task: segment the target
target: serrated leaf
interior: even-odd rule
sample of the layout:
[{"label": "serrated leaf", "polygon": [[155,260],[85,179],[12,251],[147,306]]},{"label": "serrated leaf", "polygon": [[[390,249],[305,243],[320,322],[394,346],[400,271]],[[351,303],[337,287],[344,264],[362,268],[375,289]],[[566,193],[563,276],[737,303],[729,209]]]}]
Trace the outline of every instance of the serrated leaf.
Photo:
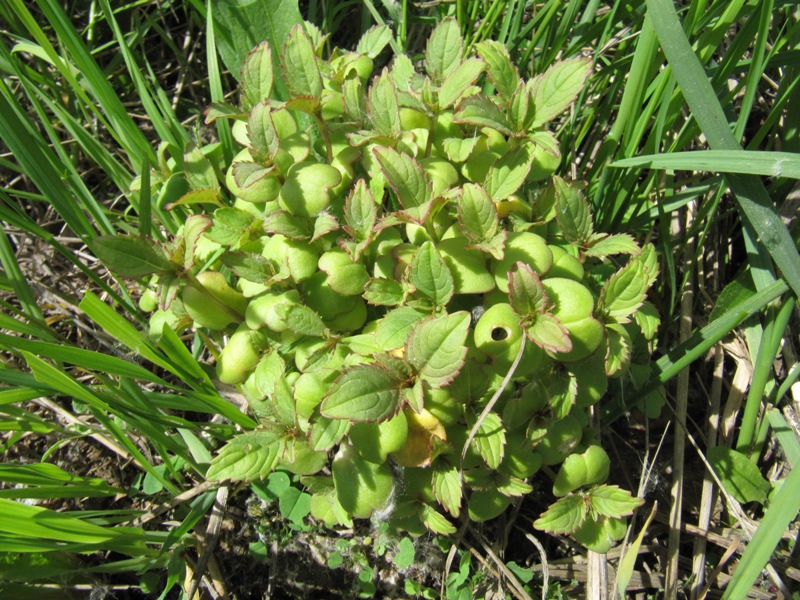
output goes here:
[{"label": "serrated leaf", "polygon": [[448,108],[457,102],[468,88],[473,85],[484,69],[485,63],[481,60],[477,58],[470,58],[460,64],[446,77],[441,86],[438,97],[439,105],[440,110]]},{"label": "serrated leaf", "polygon": [[534,318],[533,322],[527,326],[525,330],[528,338],[534,343],[544,349],[557,353],[561,352],[565,353],[571,351],[573,347],[568,331],[558,318],[550,313],[539,313]]},{"label": "serrated leaf", "polygon": [[174,267],[163,249],[152,239],[138,236],[122,235],[107,235],[94,238],[93,249],[106,267],[113,273],[121,277],[136,278],[173,271]]},{"label": "serrated leaf", "polygon": [[569,184],[561,178],[556,176],[553,180],[555,192],[555,203],[556,217],[563,236],[569,242],[583,246],[593,233],[593,225],[589,206],[580,190],[576,187]]},{"label": "serrated leaf", "polygon": [[272,52],[268,42],[264,41],[249,52],[242,66],[240,79],[244,106],[248,109],[270,97],[274,80]]},{"label": "serrated leaf", "polygon": [[343,419],[334,419],[321,416],[316,418],[309,428],[309,446],[315,451],[328,451],[342,440],[350,427],[350,421]]},{"label": "serrated leaf", "polygon": [[377,345],[386,352],[403,347],[413,326],[425,316],[425,314],[409,306],[403,306],[387,313],[379,322],[375,331]]},{"label": "serrated leaf", "polygon": [[346,419],[352,421],[384,421],[397,414],[400,407],[400,389],[402,382],[395,374],[382,366],[371,364],[360,364],[346,370],[335,382],[322,401],[320,409],[323,416],[336,419]]},{"label": "serrated leaf", "polygon": [[387,25],[375,25],[366,31],[362,36],[357,44],[356,51],[361,54],[365,54],[374,60],[392,40],[392,31]]},{"label": "serrated leaf", "polygon": [[548,298],[539,276],[529,264],[517,260],[508,275],[509,302],[516,312],[522,316],[532,315],[546,311],[548,303]]},{"label": "serrated leaf", "polygon": [[367,111],[375,131],[381,135],[392,137],[396,136],[401,130],[399,104],[396,89],[388,73],[388,69],[384,68],[380,76],[375,78],[369,90],[367,100]]},{"label": "serrated leaf", "polygon": [[205,120],[205,124],[211,124],[220,119],[243,119],[247,117],[247,113],[241,109],[230,104],[221,102],[214,102],[204,111]]},{"label": "serrated leaf", "polygon": [[707,458],[726,490],[740,503],[757,502],[764,504],[772,488],[770,484],[762,475],[758,466],[745,455],[735,450],[723,447],[710,447],[706,452]]},{"label": "serrated leaf", "polygon": [[275,269],[272,263],[267,259],[259,254],[237,251],[230,251],[223,253],[220,257],[220,261],[236,275],[241,278],[254,283],[264,283],[269,281],[275,274]]},{"label": "serrated leaf", "polygon": [[605,360],[605,369],[606,375],[610,377],[616,374],[630,362],[630,353],[631,341],[628,333],[623,326],[611,323],[606,326],[607,338],[607,348]]},{"label": "serrated leaf", "polygon": [[523,144],[499,158],[490,168],[486,176],[485,187],[493,201],[498,202],[505,199],[516,191],[526,179],[532,164],[533,156],[527,144]]},{"label": "serrated leaf", "polygon": [[184,264],[184,268],[188,270],[194,265],[195,259],[194,255],[198,241],[203,233],[212,225],[212,220],[206,215],[195,214],[189,216],[184,223],[183,234],[185,249]]},{"label": "serrated leaf", "polygon": [[592,70],[592,61],[587,58],[574,58],[555,63],[543,73],[534,78],[530,83],[534,108],[534,118],[530,127],[540,127],[560,114],[577,98]]},{"label": "serrated leaf", "polygon": [[365,122],[367,115],[366,96],[363,85],[360,79],[355,78],[345,80],[342,86],[342,93],[344,100],[344,111],[347,119],[360,126]]},{"label": "serrated leaf", "polygon": [[452,275],[447,265],[431,241],[426,241],[418,249],[409,265],[408,280],[415,287],[417,292],[437,306],[444,306],[452,298],[454,291],[454,284]]},{"label": "serrated leaf", "polygon": [[516,91],[512,96],[508,103],[508,119],[514,130],[520,133],[526,133],[526,126],[532,111],[529,100],[530,99],[524,82],[520,81]]},{"label": "serrated leaf", "polygon": [[629,322],[629,316],[642,306],[648,289],[648,278],[642,262],[634,258],[621,269],[611,276],[601,290],[600,295],[600,307],[606,317],[612,321],[621,324]]},{"label": "serrated leaf", "polygon": [[165,210],[171,210],[178,206],[184,206],[198,204],[212,204],[218,206],[222,206],[220,192],[218,188],[212,189],[195,189],[184,194],[174,202],[164,205]]},{"label": "serrated leaf", "polygon": [[314,219],[314,229],[310,241],[312,243],[330,233],[339,229],[339,224],[335,216],[327,212],[322,212]]},{"label": "serrated leaf", "polygon": [[402,285],[398,282],[394,280],[382,279],[373,279],[367,285],[363,297],[365,301],[372,305],[379,306],[396,306],[402,303],[404,298],[404,291]]},{"label": "serrated leaf", "polygon": [[590,238],[588,246],[583,251],[583,255],[600,258],[612,255],[623,254],[638,254],[640,249],[633,237],[627,234],[596,234]]},{"label": "serrated leaf", "polygon": [[327,331],[327,327],[321,317],[311,308],[302,304],[288,303],[278,303],[274,309],[278,317],[283,320],[290,330],[300,335],[314,337],[323,337]]},{"label": "serrated leaf", "polygon": [[279,377],[275,380],[272,398],[272,405],[273,413],[278,423],[290,429],[296,425],[296,407],[294,399],[293,391],[284,377]]},{"label": "serrated leaf", "polygon": [[425,52],[425,61],[426,71],[435,84],[439,84],[461,63],[464,50],[464,43],[457,20],[448,17],[440,21],[428,40]]},{"label": "serrated leaf", "polygon": [[298,97],[308,97],[320,99],[323,88],[322,81],[313,44],[304,30],[302,25],[297,24],[292,28],[284,48],[281,62],[284,78],[291,96]]},{"label": "serrated leaf", "polygon": [[557,534],[566,534],[574,532],[577,528],[581,526],[586,519],[588,511],[586,499],[583,495],[572,495],[560,499],[548,508],[532,525],[537,529]]},{"label": "serrated leaf", "polygon": [[446,138],[442,140],[442,147],[448,159],[452,162],[459,163],[467,160],[475,147],[479,138],[475,135],[474,137],[462,138],[455,137],[451,138]]},{"label": "serrated leaf", "polygon": [[506,47],[500,42],[492,40],[486,40],[475,45],[476,51],[486,63],[488,77],[500,95],[507,101],[512,99],[521,80],[517,68],[511,61]]},{"label": "serrated leaf", "polygon": [[473,125],[479,127],[488,127],[506,135],[513,136],[514,132],[505,115],[500,107],[487,97],[480,95],[473,95],[464,99],[458,106],[455,114],[453,118],[454,123]]},{"label": "serrated leaf", "polygon": [[655,306],[650,301],[645,301],[640,308],[634,315],[634,319],[640,328],[645,339],[652,340],[655,336],[661,323],[660,316]]},{"label": "serrated leaf", "polygon": [[293,215],[283,209],[272,213],[265,219],[262,225],[265,232],[273,234],[279,234],[293,240],[309,240],[313,233],[309,227],[307,219]]},{"label": "serrated leaf", "polygon": [[253,215],[242,210],[234,208],[226,207],[215,211],[211,228],[206,233],[206,237],[210,240],[224,246],[237,246],[242,240],[246,238],[255,219]]},{"label": "serrated leaf", "polygon": [[433,472],[432,485],[434,495],[439,503],[445,510],[455,518],[459,517],[461,509],[462,493],[462,487],[461,478],[459,470],[456,466],[448,466],[445,468],[435,468]]},{"label": "serrated leaf", "polygon": [[394,191],[403,208],[419,207],[431,200],[431,186],[425,173],[420,164],[412,157],[404,153],[400,153],[390,147],[376,147],[373,152],[387,181]]},{"label": "serrated leaf", "polygon": [[233,163],[232,170],[235,183],[240,188],[245,189],[256,184],[264,178],[275,174],[275,166],[266,167],[258,163],[247,161],[238,161]]},{"label": "serrated leaf", "polygon": [[559,420],[567,416],[574,405],[577,398],[578,390],[578,381],[574,374],[565,370],[560,370],[551,374],[548,384],[548,390],[549,404],[553,415],[555,419]]},{"label": "serrated leaf", "polygon": [[517,497],[529,494],[533,491],[533,487],[521,479],[508,475],[504,475],[495,485],[498,492],[508,497]]},{"label": "serrated leaf", "polygon": [[475,249],[489,254],[496,260],[501,260],[504,258],[506,239],[507,241],[507,231],[504,229],[488,240],[477,243],[467,245],[467,249]]},{"label": "serrated leaf", "polygon": [[228,479],[238,481],[264,479],[278,464],[284,451],[285,441],[281,434],[271,431],[254,431],[241,434],[233,438],[223,447],[212,461],[206,475],[206,479],[210,481],[220,481]]},{"label": "serrated leaf", "polygon": [[442,515],[429,505],[423,503],[419,510],[419,515],[420,519],[427,529],[434,533],[445,535],[450,535],[456,532],[456,528]]},{"label": "serrated leaf", "polygon": [[467,351],[465,344],[469,330],[470,314],[464,310],[456,313],[439,317],[432,316],[422,320],[414,326],[406,342],[406,358],[421,378],[436,389],[449,383],[458,373],[463,366]]},{"label": "serrated leaf", "polygon": [[648,243],[642,247],[641,251],[635,259],[642,264],[645,273],[647,277],[647,287],[652,286],[656,279],[658,274],[658,259],[654,244]]},{"label": "serrated leaf", "polygon": [[289,99],[284,103],[285,108],[295,111],[302,112],[313,115],[318,111],[321,103],[320,99],[312,96],[295,96]]},{"label": "serrated leaf", "polygon": [[497,233],[499,226],[497,211],[495,206],[485,189],[479,185],[467,182],[462,188],[460,197],[457,205],[459,225],[467,238],[473,243],[484,242],[494,237]]},{"label": "serrated leaf", "polygon": [[588,491],[587,498],[590,500],[592,509],[597,513],[610,518],[618,518],[632,514],[635,509],[644,503],[643,498],[633,497],[629,491],[620,488],[614,485],[601,485]]},{"label": "serrated leaf", "polygon": [[250,142],[251,155],[258,162],[268,164],[272,162],[276,153],[278,152],[280,140],[271,115],[271,108],[268,102],[259,102],[253,106],[248,119],[247,129]]},{"label": "serrated leaf", "polygon": [[502,420],[496,413],[490,412],[485,417],[480,424],[473,442],[479,453],[489,468],[493,470],[497,469],[502,461],[505,453],[505,442],[506,438]]},{"label": "serrated leaf", "polygon": [[358,240],[364,240],[371,237],[377,216],[377,206],[371,193],[364,180],[359,178],[346,200],[344,207],[345,231],[354,238]]},{"label": "serrated leaf", "polygon": [[183,156],[183,163],[185,176],[191,190],[219,190],[220,186],[216,173],[211,163],[200,150],[193,144],[189,142]]}]

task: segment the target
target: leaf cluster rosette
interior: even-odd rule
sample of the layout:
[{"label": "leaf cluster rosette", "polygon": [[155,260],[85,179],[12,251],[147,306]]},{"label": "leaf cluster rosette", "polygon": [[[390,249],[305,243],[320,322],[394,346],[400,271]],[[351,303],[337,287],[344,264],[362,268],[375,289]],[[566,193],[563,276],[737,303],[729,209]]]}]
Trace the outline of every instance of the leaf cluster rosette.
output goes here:
[{"label": "leaf cluster rosette", "polygon": [[[604,550],[618,537],[621,522],[639,502],[626,492],[605,485],[609,462],[588,423],[588,409],[605,395],[609,378],[628,376],[637,356],[646,358],[659,318],[645,297],[658,272],[653,246],[640,247],[631,236],[597,233],[580,185],[553,175],[561,160],[558,141],[548,128],[576,99],[593,67],[588,59],[566,59],[525,81],[500,42],[481,41],[467,54],[456,21],[445,18],[431,34],[420,71],[408,55],[397,55],[373,75],[392,34],[386,26],[369,29],[354,51],[335,50],[324,58],[324,38],[313,25],[295,26],[281,50],[261,43],[244,60],[239,104],[212,104],[205,122],[227,122],[241,150],[228,162],[218,145],[160,148],[161,165],[150,174],[152,198],[186,219],[179,233],[165,245],[143,237],[111,236],[97,240],[98,252],[113,271],[132,278],[151,277],[144,307],[152,310],[149,335],[158,340],[166,326],[177,331],[194,328],[216,362],[216,379],[241,390],[260,426],[240,433],[219,449],[206,475],[212,480],[262,479],[277,468],[299,474],[313,495],[312,513],[328,525],[345,524],[391,505],[390,523],[409,532],[454,533],[453,519],[486,520],[498,516],[514,499],[533,491],[532,478],[542,465],[560,466],[555,491],[561,498],[535,526],[575,536],[588,547]],[[273,94],[275,79],[281,78],[290,95],[281,101]]]}]

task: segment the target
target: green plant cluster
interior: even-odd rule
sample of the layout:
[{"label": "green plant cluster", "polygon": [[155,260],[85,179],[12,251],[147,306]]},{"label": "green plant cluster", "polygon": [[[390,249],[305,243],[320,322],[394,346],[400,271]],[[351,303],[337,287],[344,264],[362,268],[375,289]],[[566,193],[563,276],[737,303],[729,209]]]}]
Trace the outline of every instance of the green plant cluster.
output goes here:
[{"label": "green plant cluster", "polygon": [[123,276],[155,278],[141,305],[151,312],[150,334],[193,328],[216,360],[216,379],[241,391],[261,426],[238,434],[219,450],[208,471],[208,479],[259,480],[278,468],[300,475],[312,495],[310,513],[330,526],[380,514],[398,528],[413,533],[456,531],[450,518],[492,519],[534,488],[529,479],[544,465],[558,470],[552,490],[560,499],[534,525],[543,530],[572,534],[589,548],[605,552],[625,531],[625,518],[641,501],[605,482],[611,465],[589,422],[589,409],[607,392],[608,378],[623,375],[634,356],[645,356],[659,319],[645,297],[658,272],[653,246],[640,247],[629,235],[597,233],[580,185],[553,175],[561,161],[559,143],[546,126],[569,109],[592,69],[588,59],[564,60],[526,82],[500,42],[483,41],[466,53],[456,20],[444,19],[428,40],[422,73],[407,55],[398,55],[373,78],[373,66],[392,37],[386,26],[369,29],[353,52],[337,50],[323,59],[324,39],[314,25],[295,26],[278,56],[265,42],[250,52],[242,68],[240,105],[215,104],[208,109],[207,122],[228,126],[242,150],[227,161],[219,144],[179,149],[162,146],[160,167],[150,174],[150,190],[161,206],[188,214],[180,234],[165,247],[141,236],[108,236],[96,242],[103,260]]}]

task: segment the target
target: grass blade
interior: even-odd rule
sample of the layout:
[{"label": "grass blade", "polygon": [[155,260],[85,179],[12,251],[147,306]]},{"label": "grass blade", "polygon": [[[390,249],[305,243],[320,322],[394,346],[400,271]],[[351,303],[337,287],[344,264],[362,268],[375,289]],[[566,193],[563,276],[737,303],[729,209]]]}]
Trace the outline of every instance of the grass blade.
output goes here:
[{"label": "grass blade", "polygon": [[731,173],[755,175],[767,177],[783,177],[800,179],[800,156],[794,153],[784,152],[770,152],[739,150],[703,150],[639,156],[618,160],[611,164],[612,167],[645,167],[650,169],[671,170],[705,171],[721,173]]}]

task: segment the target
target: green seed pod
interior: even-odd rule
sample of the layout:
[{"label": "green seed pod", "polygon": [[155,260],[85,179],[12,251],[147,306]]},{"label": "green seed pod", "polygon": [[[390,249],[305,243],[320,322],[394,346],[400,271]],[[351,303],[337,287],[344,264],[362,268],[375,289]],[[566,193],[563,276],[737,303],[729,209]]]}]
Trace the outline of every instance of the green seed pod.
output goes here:
[{"label": "green seed pod", "polygon": [[187,313],[197,325],[213,330],[221,330],[233,323],[241,322],[249,301],[239,292],[228,285],[223,274],[216,271],[206,271],[197,275],[196,279],[199,287],[193,283],[184,288],[181,296]]},{"label": "green seed pod", "polygon": [[216,369],[218,379],[223,383],[234,385],[244,382],[250,372],[258,365],[263,347],[266,345],[266,337],[250,329],[243,323],[230,338],[218,357]]}]

